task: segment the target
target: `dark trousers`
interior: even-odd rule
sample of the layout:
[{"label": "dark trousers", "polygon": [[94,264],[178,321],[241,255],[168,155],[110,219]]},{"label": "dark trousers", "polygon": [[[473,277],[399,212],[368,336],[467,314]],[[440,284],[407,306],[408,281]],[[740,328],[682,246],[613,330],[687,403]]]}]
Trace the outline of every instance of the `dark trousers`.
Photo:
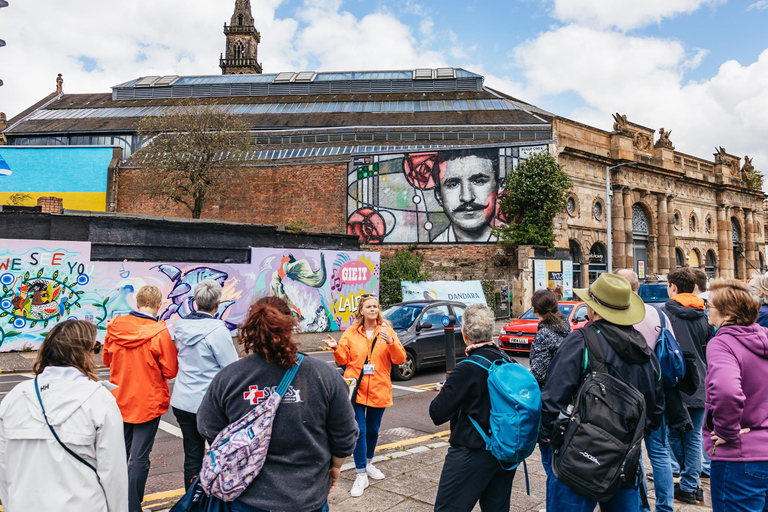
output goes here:
[{"label": "dark trousers", "polygon": [[192,481],[200,472],[205,452],[205,439],[198,433],[196,418],[196,414],[181,410],[173,407],[172,410],[182,432],[184,455],[184,478],[185,490],[188,490],[191,485]]},{"label": "dark trousers", "polygon": [[129,512],[142,512],[141,504],[143,500],[145,487],[150,467],[150,462],[149,458],[160,421],[160,416],[147,422],[138,424],[124,423],[124,435],[128,460]]},{"label": "dark trousers", "polygon": [[451,445],[448,450],[441,475],[434,510],[436,512],[470,512],[478,501],[482,512],[508,512],[510,508],[510,495],[516,469],[508,471],[502,469],[498,461],[486,449],[472,449],[461,446]]}]

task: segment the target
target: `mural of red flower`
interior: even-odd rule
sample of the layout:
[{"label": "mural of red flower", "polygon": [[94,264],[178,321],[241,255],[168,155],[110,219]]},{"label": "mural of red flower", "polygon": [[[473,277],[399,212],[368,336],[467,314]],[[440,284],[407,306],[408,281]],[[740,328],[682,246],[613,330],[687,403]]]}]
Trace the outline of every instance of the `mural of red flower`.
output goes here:
[{"label": "mural of red flower", "polygon": [[347,234],[353,234],[359,236],[362,243],[381,243],[386,233],[386,223],[380,214],[371,208],[361,208],[354,212],[348,219]]},{"label": "mural of red flower", "polygon": [[428,153],[413,153],[404,158],[404,174],[408,182],[415,188],[421,190],[429,190],[434,188],[436,184],[433,175],[433,170],[435,165],[439,165],[439,175],[442,176],[445,171],[445,162],[437,164],[437,152],[432,152]]}]

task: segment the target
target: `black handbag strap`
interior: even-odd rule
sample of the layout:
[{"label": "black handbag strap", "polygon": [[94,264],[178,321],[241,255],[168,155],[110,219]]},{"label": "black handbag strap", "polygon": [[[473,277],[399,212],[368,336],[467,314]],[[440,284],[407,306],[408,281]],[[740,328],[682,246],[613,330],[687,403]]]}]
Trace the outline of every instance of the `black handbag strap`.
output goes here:
[{"label": "black handbag strap", "polygon": [[[364,375],[365,365],[367,365],[369,361],[369,357],[366,353],[366,358],[357,381],[357,383],[353,394],[351,400],[353,404],[356,402],[356,399],[363,375]],[[372,355],[374,349],[378,338],[378,333],[373,341],[371,348],[370,354]]]},{"label": "black handbag strap", "polygon": [[96,473],[98,478],[98,472],[96,468],[72,450],[61,441],[56,432],[50,424],[47,417],[40,394],[37,377],[35,377],[34,383],[37,396],[39,403],[40,403],[44,418],[48,427],[56,440],[64,449],[68,453],[80,462],[88,467]]}]

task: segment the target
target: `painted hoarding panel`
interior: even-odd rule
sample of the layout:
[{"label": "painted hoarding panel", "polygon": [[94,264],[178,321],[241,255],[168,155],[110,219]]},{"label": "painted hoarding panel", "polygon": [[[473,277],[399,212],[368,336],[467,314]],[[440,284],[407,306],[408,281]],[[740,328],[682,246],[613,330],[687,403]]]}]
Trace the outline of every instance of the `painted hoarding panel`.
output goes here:
[{"label": "painted hoarding panel", "polygon": [[366,294],[379,295],[379,253],[267,248],[252,248],[251,261],[256,279],[255,298],[272,295],[285,298],[299,321],[301,332],[318,332],[343,330],[351,324],[360,296]]},{"label": "painted hoarding panel", "polygon": [[99,338],[103,339],[108,321],[116,316],[126,314],[135,308],[134,292],[144,285],[154,285],[160,288],[164,298],[159,315],[172,327],[174,322],[194,311],[192,291],[196,284],[205,279],[214,279],[223,286],[222,302],[216,316],[223,319],[232,330],[244,319],[252,299],[255,281],[249,264],[223,264],[119,262],[90,262],[90,244],[85,242],[30,241],[26,240],[0,240],[0,352],[20,350],[25,347],[38,348],[46,333],[59,321],[65,319],[79,319],[93,322],[99,328]]},{"label": "painted hoarding panel", "polygon": [[425,281],[416,283],[405,281],[401,282],[403,301],[420,300],[447,300],[463,302],[468,305],[477,303],[487,306],[485,295],[480,281]]},{"label": "painted hoarding panel", "polygon": [[106,211],[106,200],[108,168],[113,156],[113,147],[78,147],[56,146],[44,147],[0,146],[0,203],[8,204],[12,194],[26,194],[30,197],[22,204],[26,206],[34,206],[39,196],[55,196],[63,199],[64,208],[83,210]]},{"label": "painted hoarding panel", "polygon": [[491,227],[503,224],[505,220],[499,216],[498,207],[507,174],[512,172],[518,162],[533,154],[546,150],[545,144],[525,147],[496,147],[367,155],[353,157],[349,170],[347,185],[347,233],[358,235],[363,243],[478,243],[495,242]]}]

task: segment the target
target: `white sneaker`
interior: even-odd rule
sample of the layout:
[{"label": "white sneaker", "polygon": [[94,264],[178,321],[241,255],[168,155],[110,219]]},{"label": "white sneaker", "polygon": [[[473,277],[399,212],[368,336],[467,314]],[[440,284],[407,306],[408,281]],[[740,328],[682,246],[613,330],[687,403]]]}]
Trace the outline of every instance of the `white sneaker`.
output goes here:
[{"label": "white sneaker", "polygon": [[385,476],[382,471],[375,467],[369,463],[366,467],[366,472],[367,476],[375,480],[384,480]]},{"label": "white sneaker", "polygon": [[354,482],[350,493],[352,497],[357,497],[362,496],[364,491],[369,485],[368,476],[364,473],[358,473]]}]

